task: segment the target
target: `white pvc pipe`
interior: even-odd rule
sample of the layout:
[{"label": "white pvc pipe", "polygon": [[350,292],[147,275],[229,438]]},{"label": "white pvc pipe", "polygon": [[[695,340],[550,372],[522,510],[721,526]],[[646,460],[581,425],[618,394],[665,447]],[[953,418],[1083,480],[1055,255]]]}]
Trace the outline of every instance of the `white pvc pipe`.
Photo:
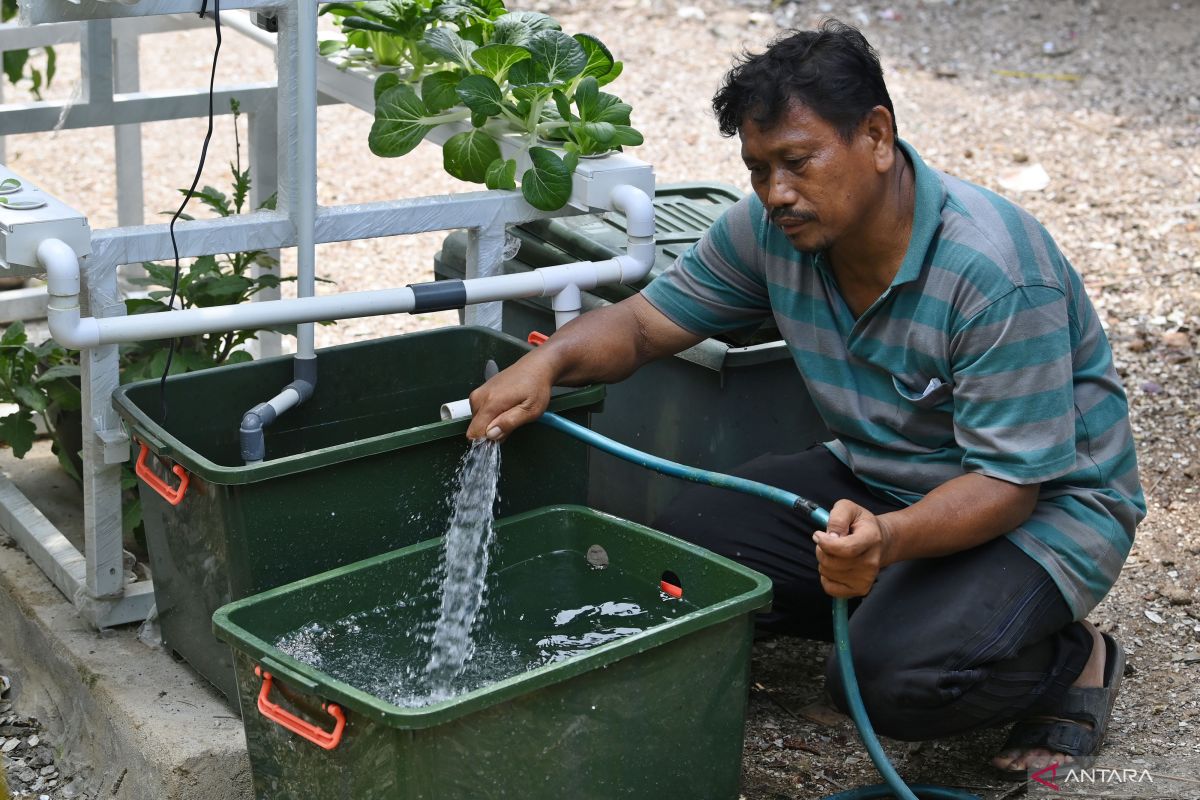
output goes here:
[{"label": "white pvc pipe", "polygon": [[[47,318],[52,337],[67,347],[81,349],[106,344],[182,337],[198,334],[409,312],[416,307],[416,294],[409,287],[181,310],[116,317],[80,318],[80,264],[73,249],[58,239],[42,240],[37,249],[38,262],[47,270],[48,305]],[[630,242],[630,254],[598,262],[581,262],[542,268],[531,272],[463,280],[466,304],[540,296],[555,296],[568,292],[559,303],[566,311],[580,291],[615,282],[634,282],[647,274],[654,263],[653,239]],[[620,193],[624,211],[644,231],[646,223],[645,210],[648,206],[652,228],[653,207],[647,195],[636,189]],[[614,205],[618,204],[618,191],[614,191]]]},{"label": "white pvc pipe", "polygon": [[266,402],[271,406],[277,415],[281,415],[291,408],[297,405],[301,401],[301,397],[298,391],[290,387],[286,387],[282,392]]},{"label": "white pvc pipe", "polygon": [[440,419],[446,421],[468,417],[472,415],[472,411],[469,399],[464,399],[447,403],[441,406],[440,411]]},{"label": "white pvc pipe", "polygon": [[[296,20],[298,53],[295,83],[297,102],[298,139],[291,177],[298,189],[290,210],[297,229],[297,295],[301,298],[315,297],[315,219],[317,199],[317,160],[316,149],[317,127],[317,103],[316,65],[318,48],[317,29],[317,10],[315,0],[301,0],[294,4],[292,13]],[[315,359],[315,329],[312,322],[297,326],[297,359]]]}]

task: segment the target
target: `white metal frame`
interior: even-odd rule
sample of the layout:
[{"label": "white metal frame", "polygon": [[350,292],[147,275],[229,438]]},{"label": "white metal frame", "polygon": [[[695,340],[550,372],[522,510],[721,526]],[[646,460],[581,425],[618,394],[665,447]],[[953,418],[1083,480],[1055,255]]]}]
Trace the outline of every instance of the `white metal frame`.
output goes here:
[{"label": "white metal frame", "polygon": [[[16,23],[0,24],[0,51],[77,42],[81,44],[81,92],[77,101],[11,102],[0,106],[0,131],[9,134],[39,133],[54,130],[113,126],[114,130],[118,225],[123,229],[142,225],[144,218],[141,123],[208,115],[206,88],[173,92],[140,92],[138,72],[138,40],[143,35],[181,30],[211,24],[192,15],[87,19],[68,14],[61,20],[29,28]],[[128,441],[111,410],[109,398],[117,385],[116,348],[92,350],[82,362],[85,442],[99,445],[98,457],[91,457],[95,447],[84,446],[84,553],[80,553],[8,479],[0,475],[0,523],[92,624],[100,628],[144,619],[153,605],[152,585],[144,580],[126,585],[121,531],[120,464],[128,458]],[[218,114],[228,113],[230,97],[236,97],[247,116],[253,180],[251,202],[256,205],[276,190],[276,92],[274,83],[219,89],[214,106]],[[45,317],[45,287],[6,292],[0,303],[0,322]],[[119,310],[122,286],[107,287],[102,298],[91,292],[87,301],[112,313]],[[273,334],[259,345],[263,356],[280,353],[279,337]],[[38,11],[50,10],[51,3],[38,3]],[[0,137],[0,163],[5,155]],[[140,261],[124,261],[137,269]]]},{"label": "white metal frame", "polygon": [[[103,345],[83,353],[85,552],[82,556],[11,487],[0,480],[0,521],[93,625],[101,627],[144,618],[154,598],[148,582],[125,583],[121,545],[119,465],[129,457],[128,438],[110,402],[118,381],[116,345]],[[294,147],[298,136],[316,136],[312,119],[297,118],[301,81],[295,51],[306,43],[299,37],[296,8],[311,4],[315,15],[316,0],[222,0],[222,22],[267,44],[278,45],[278,86],[253,86],[222,92],[221,97],[236,96],[251,117],[251,160],[261,168],[272,160],[263,155],[268,142],[277,137],[279,210],[176,225],[180,256],[190,257],[266,247],[277,248],[301,245],[299,198],[303,197],[301,181],[315,181]],[[486,277],[500,272],[506,226],[548,216],[606,210],[616,186],[631,185],[653,197],[654,179],[650,165],[621,155],[580,164],[570,204],[561,212],[546,214],[530,207],[517,192],[488,191],[316,209],[312,239],[318,243],[462,228],[468,229],[467,278]],[[53,29],[63,22],[88,20],[85,39],[88,68],[98,52],[108,56],[109,69],[99,65],[100,76],[89,75],[83,114],[72,108],[67,126],[110,124],[119,117],[122,123],[191,117],[199,101],[207,114],[207,98],[193,93],[113,93],[111,31],[112,19],[197,11],[200,0],[140,0],[134,5],[58,0],[23,0],[23,20]],[[91,254],[83,259],[82,313],[100,317],[124,314],[117,274],[119,265],[168,258],[171,248],[167,226],[123,222],[119,228],[92,233]],[[372,75],[319,63],[315,82],[322,95],[373,111]],[[225,13],[236,8],[275,12],[279,23],[278,39],[255,29],[247,19]],[[467,322],[500,328],[500,303],[467,307]],[[46,121],[47,111],[29,108],[13,119]],[[7,130],[4,115],[9,107],[0,110],[0,129]],[[507,156],[515,154],[516,147],[502,144]],[[261,175],[255,185],[266,186]]]}]

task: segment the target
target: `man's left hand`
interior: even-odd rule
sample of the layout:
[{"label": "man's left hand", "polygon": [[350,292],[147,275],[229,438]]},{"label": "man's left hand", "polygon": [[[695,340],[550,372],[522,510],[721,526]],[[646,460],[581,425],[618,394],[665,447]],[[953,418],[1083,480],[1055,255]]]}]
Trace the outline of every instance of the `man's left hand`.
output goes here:
[{"label": "man's left hand", "polygon": [[863,596],[869,592],[880,570],[886,563],[889,535],[886,525],[876,515],[859,505],[847,500],[840,500],[832,507],[827,531],[817,531],[813,536],[823,589],[831,596],[845,598]]}]

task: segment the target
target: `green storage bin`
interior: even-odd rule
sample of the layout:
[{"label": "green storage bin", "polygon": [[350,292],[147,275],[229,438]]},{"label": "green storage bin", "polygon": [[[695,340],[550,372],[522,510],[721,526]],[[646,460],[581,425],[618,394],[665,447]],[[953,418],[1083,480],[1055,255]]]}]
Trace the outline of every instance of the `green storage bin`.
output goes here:
[{"label": "green storage bin", "polygon": [[[603,412],[592,417],[595,431],[665,458],[712,470],[727,471],[762,454],[796,452],[829,437],[786,345],[771,321],[756,330],[708,340],[676,356],[647,364],[627,380],[609,387]],[[527,223],[512,230],[522,244],[515,258],[504,263],[505,273],[582,260],[602,260],[624,252],[625,216],[613,211],[602,216],[578,216]],[[738,189],[720,184],[693,183],[658,186],[654,200],[657,255],[649,280],[661,273],[686,251],[719,216],[743,195]],[[651,473],[611,455],[598,453],[592,457],[587,505],[644,524],[650,524],[685,485],[679,480]],[[554,316],[548,297],[504,302],[501,325],[505,332],[524,340],[531,331],[554,332]],[[450,234],[435,258],[435,274],[439,279],[464,277],[467,241],[465,233]],[[642,287],[616,285],[583,293],[584,311],[626,298]]]},{"label": "green storage bin", "polygon": [[[560,662],[546,664],[436,704],[412,708],[393,705],[284,654],[271,643],[313,621],[326,626],[421,592],[440,555],[441,539],[425,542],[232,603],[214,614],[213,628],[233,648],[256,799],[285,800],[332,797],[366,800],[473,800],[496,797],[589,800],[668,797],[732,800],[738,796],[754,612],[770,602],[770,583],[767,577],[676,538],[581,507],[553,507],[509,518],[498,523],[490,577],[548,555],[583,561],[590,546],[599,544],[607,551],[610,566],[653,591],[666,569],[677,574],[692,611]],[[285,729],[256,710],[264,687],[256,666],[271,675],[274,684],[263,699],[328,735],[335,727],[330,702],[345,715],[340,741],[327,750]],[[563,609],[579,604],[586,589],[557,586]],[[489,593],[489,608],[519,606],[528,598]],[[521,583],[523,595],[547,592],[544,583]]]},{"label": "green storage bin", "polygon": [[[211,635],[211,613],[230,601],[445,533],[457,469],[467,447],[466,420],[441,422],[440,404],[465,397],[481,383],[488,359],[507,367],[528,350],[528,344],[484,328],[452,327],[319,350],[317,387],[311,400],[287,412],[266,429],[267,461],[246,467],[239,457],[238,427],[244,412],[272,396],[293,379],[290,356],[168,377],[168,425],[161,424],[158,380],[121,386],[112,400],[134,439],[135,459],[143,442],[160,463],[154,471],[175,486],[174,464],[186,471],[190,482],[180,503],[173,506],[142,480],[139,487],[162,640],[232,701],[236,694],[231,653]],[[587,491],[588,447],[539,425],[504,446],[499,515],[507,515],[558,502],[583,502]],[[554,399],[565,414],[584,425],[603,398],[604,387],[590,387]]]}]

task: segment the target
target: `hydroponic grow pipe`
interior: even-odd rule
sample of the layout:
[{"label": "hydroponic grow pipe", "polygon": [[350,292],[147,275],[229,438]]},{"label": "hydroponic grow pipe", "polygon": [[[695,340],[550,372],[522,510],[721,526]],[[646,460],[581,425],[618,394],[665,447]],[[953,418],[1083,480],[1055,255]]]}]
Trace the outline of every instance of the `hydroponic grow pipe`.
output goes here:
[{"label": "hydroponic grow pipe", "polygon": [[635,282],[647,276],[654,263],[653,208],[650,198],[637,187],[619,186],[612,193],[612,205],[630,219],[627,254],[597,262],[583,262],[545,267],[526,273],[412,284],[407,287],[179,310],[114,317],[80,316],[80,264],[72,247],[57,239],[42,240],[37,249],[37,260],[47,273],[48,306],[47,319],[52,337],[66,347],[81,349],[115,343],[151,340],[237,330],[396,313],[457,309],[475,303],[554,295],[573,285],[583,290],[614,282]]},{"label": "hydroponic grow pipe", "polygon": [[[872,761],[886,783],[851,790],[829,796],[824,800],[873,800],[877,798],[897,797],[905,800],[979,800],[975,795],[947,787],[923,784],[906,785],[887,758],[869,721],[855,675],[849,640],[847,599],[833,598],[833,627],[840,674],[850,714]],[[805,513],[819,529],[825,529],[830,521],[828,512],[813,502],[796,494],[752,480],[687,466],[643,452],[615,441],[548,411],[539,418],[540,422],[598,449],[648,469],[686,480],[757,496]]]}]

